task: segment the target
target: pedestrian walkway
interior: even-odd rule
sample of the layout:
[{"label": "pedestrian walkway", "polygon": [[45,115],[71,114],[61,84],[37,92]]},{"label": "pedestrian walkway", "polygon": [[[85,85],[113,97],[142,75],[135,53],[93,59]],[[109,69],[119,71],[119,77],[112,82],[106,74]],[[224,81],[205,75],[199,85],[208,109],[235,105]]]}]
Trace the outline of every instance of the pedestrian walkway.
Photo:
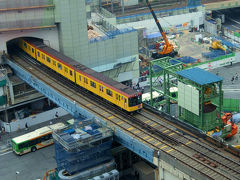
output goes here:
[{"label": "pedestrian walkway", "polygon": [[68,115],[67,115],[52,119],[52,120],[35,125],[28,127],[28,130],[23,129],[13,132],[9,133],[5,132],[4,134],[2,133],[1,132],[0,147],[0,154],[2,154],[6,152],[11,150],[11,139],[13,138],[33,131],[44,126],[50,125],[50,121],[53,124],[60,122],[65,122],[73,118],[69,113]]}]

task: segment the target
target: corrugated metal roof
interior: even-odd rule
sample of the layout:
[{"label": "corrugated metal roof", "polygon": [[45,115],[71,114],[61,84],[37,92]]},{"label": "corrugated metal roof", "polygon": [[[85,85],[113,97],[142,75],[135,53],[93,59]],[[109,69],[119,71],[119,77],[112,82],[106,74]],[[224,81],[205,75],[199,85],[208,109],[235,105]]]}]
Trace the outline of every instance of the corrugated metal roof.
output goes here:
[{"label": "corrugated metal roof", "polygon": [[181,70],[183,71],[178,71],[177,74],[194,82],[198,84],[203,85],[216,82],[221,81],[224,79],[214,74],[207,71],[203,70],[199,68],[190,68],[192,69]]}]

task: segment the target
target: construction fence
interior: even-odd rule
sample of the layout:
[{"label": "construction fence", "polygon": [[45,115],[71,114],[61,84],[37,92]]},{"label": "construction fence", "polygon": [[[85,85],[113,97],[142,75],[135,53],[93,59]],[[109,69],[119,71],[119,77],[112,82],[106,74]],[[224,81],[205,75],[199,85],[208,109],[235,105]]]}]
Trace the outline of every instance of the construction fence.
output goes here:
[{"label": "construction fence", "polygon": [[238,99],[232,99],[224,98],[223,103],[223,111],[226,112],[239,112],[239,104],[240,100]]}]

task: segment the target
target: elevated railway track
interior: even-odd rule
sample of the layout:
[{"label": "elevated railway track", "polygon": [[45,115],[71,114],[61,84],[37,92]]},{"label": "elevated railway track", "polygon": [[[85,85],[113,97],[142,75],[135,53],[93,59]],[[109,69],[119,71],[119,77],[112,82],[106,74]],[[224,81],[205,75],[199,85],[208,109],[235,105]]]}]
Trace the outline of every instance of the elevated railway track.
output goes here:
[{"label": "elevated railway track", "polygon": [[227,153],[220,152],[218,148],[209,145],[204,142],[199,141],[194,135],[189,135],[179,131],[180,127],[175,127],[169,123],[166,119],[155,114],[147,109],[143,109],[143,111],[134,115],[130,115],[122,111],[118,108],[107,102],[84,90],[43,66],[25,54],[20,51],[14,51],[12,55],[13,61],[19,66],[29,72],[34,76],[48,85],[55,89],[64,96],[76,102],[76,104],[81,106],[97,116],[105,120],[106,122],[112,129],[119,128],[133,137],[154,149],[155,151],[154,155],[158,158],[158,152],[163,152],[171,158],[175,159],[184,165],[191,169],[201,177],[207,179],[240,179],[240,157],[235,157],[233,158],[226,155]]}]

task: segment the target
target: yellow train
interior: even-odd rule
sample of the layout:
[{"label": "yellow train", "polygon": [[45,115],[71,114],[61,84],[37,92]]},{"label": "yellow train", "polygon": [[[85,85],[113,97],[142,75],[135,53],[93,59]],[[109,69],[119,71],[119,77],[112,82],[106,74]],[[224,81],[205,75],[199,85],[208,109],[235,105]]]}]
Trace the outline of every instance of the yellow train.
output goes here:
[{"label": "yellow train", "polygon": [[141,96],[142,94],[136,91],[131,88],[109,78],[102,75],[102,74],[95,71],[66,56],[55,50],[49,47],[39,40],[34,39],[30,38],[20,38],[18,44],[18,46],[29,55],[46,66],[60,74],[71,81],[84,88],[103,98],[121,108],[129,112],[138,111],[142,109],[142,100]]}]

